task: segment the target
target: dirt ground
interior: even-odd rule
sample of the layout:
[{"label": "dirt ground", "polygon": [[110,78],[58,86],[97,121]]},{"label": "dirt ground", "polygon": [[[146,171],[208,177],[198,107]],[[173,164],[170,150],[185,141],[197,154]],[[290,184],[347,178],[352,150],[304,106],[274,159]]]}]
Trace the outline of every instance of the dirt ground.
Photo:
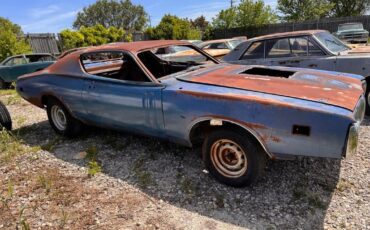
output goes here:
[{"label": "dirt ground", "polygon": [[0,143],[0,229],[30,228],[31,229],[323,229],[370,229],[370,120],[365,120],[361,128],[359,152],[350,159],[337,160],[314,158],[302,158],[292,161],[280,161],[268,162],[265,175],[259,182],[251,187],[239,189],[224,186],[210,177],[204,167],[199,155],[200,149],[190,149],[151,138],[135,136],[129,134],[91,128],[82,137],[75,139],[64,139],[56,135],[48,124],[45,111],[35,107],[22,100],[11,91],[0,94],[0,100],[7,104],[14,123],[14,129],[11,135],[1,132]]}]

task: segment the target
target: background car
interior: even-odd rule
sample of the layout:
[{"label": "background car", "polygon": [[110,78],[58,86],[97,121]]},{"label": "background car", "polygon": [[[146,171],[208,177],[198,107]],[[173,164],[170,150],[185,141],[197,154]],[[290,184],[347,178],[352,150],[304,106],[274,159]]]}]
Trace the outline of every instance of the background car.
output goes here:
[{"label": "background car", "polygon": [[[236,64],[251,65],[255,64],[259,65],[297,67],[334,71],[361,75],[365,77],[363,83],[363,87],[366,92],[366,97],[368,100],[370,87],[370,47],[366,47],[352,48],[348,46],[327,31],[319,30],[311,31],[300,31],[274,34],[253,38],[241,44],[230,53],[222,59],[225,61]],[[367,114],[370,115],[370,106],[367,102]]]},{"label": "background car", "polygon": [[363,24],[361,23],[347,23],[343,24],[338,25],[338,31],[334,33],[334,35],[343,41],[349,43],[368,43],[369,36],[369,32],[363,28]]},{"label": "background car", "polygon": [[228,39],[214,40],[206,41],[197,45],[197,46],[212,56],[219,59],[226,55],[238,45],[242,42],[246,41],[248,39],[245,37],[238,37],[236,38]]},{"label": "background car", "polygon": [[[209,172],[220,182],[233,186],[246,186],[256,181],[262,173],[265,167],[266,159],[290,159],[295,156],[310,156],[339,158],[356,153],[359,126],[364,116],[365,103],[361,82],[361,76],[348,75],[307,69],[233,65],[225,63],[221,64],[215,59],[187,42],[175,41],[145,41],[101,46],[73,52],[45,70],[23,76],[17,80],[16,89],[23,98],[35,105],[46,109],[50,125],[58,134],[66,136],[78,136],[84,124],[126,131],[166,139],[189,147],[201,144],[204,163]],[[176,55],[162,56],[172,50],[190,51],[191,58],[178,59]],[[198,57],[194,58],[196,52]]]},{"label": "background car", "polygon": [[49,54],[21,54],[23,55],[18,55],[10,57],[6,59],[0,63],[0,89],[8,89],[12,82],[16,81],[17,77],[18,77],[24,74],[30,73],[41,70],[45,68],[54,63],[56,59],[53,55]]}]

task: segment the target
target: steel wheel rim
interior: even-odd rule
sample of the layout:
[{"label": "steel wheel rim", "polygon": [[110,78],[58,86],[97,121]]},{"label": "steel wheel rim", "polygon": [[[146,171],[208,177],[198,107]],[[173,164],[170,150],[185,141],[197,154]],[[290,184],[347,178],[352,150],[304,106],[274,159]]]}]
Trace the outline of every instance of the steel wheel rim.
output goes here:
[{"label": "steel wheel rim", "polygon": [[54,124],[58,130],[63,131],[65,130],[67,125],[67,121],[66,116],[64,112],[59,106],[55,105],[53,105],[51,109],[51,116]]},{"label": "steel wheel rim", "polygon": [[211,149],[211,160],[214,166],[219,173],[226,177],[232,178],[236,178],[242,176],[246,172],[248,167],[247,162],[246,154],[239,145],[232,141],[227,139],[217,140],[212,146]]}]

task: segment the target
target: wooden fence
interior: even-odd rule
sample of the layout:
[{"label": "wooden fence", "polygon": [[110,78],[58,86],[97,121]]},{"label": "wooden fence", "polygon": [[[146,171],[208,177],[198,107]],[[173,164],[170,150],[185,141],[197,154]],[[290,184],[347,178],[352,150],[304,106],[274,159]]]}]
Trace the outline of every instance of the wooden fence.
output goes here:
[{"label": "wooden fence", "polygon": [[318,20],[307,21],[295,23],[286,23],[270,24],[262,26],[256,27],[232,28],[234,29],[216,30],[215,33],[215,39],[229,38],[239,36],[247,36],[248,38],[274,33],[287,32],[302,30],[306,30],[319,29],[327,30],[333,32],[337,31],[338,25],[344,23],[359,22],[363,23],[365,29],[369,31],[370,29],[370,14],[365,16],[352,17],[336,18],[326,18]]}]

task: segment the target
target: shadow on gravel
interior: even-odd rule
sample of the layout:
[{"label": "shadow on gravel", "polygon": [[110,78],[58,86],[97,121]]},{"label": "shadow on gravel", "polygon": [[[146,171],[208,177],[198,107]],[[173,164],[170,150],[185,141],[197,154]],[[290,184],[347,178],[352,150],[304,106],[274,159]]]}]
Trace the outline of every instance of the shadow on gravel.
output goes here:
[{"label": "shadow on gravel", "polygon": [[189,149],[167,142],[145,137],[140,137],[98,129],[90,129],[89,133],[77,139],[67,140],[57,136],[46,121],[13,131],[27,144],[34,146],[41,146],[63,161],[82,166],[87,166],[87,160],[81,158],[83,152],[92,147],[96,146],[98,163],[102,166],[102,172],[109,176],[121,179],[139,188],[148,195],[158,198],[178,207],[206,216],[242,227],[264,229],[272,229],[276,228],[291,229],[301,228],[308,229],[322,229],[325,215],[338,182],[340,167],[340,160],[303,158],[292,161],[277,161],[268,163],[265,176],[256,185],[246,188],[238,189],[225,186],[212,179],[204,170],[199,149]]}]

